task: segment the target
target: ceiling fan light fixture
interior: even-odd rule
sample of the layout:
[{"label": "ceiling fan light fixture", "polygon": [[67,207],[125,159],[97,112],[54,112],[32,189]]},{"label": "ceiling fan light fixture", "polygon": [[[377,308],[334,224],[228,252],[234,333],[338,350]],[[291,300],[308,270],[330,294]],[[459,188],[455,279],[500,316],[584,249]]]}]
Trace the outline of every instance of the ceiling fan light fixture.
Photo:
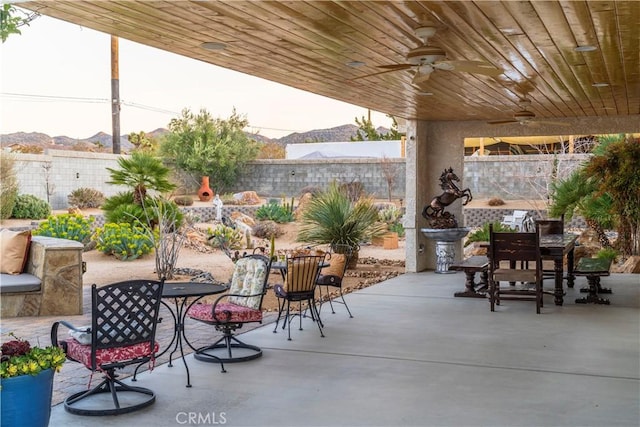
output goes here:
[{"label": "ceiling fan light fixture", "polygon": [[581,45],[574,48],[574,51],[579,52],[591,52],[597,50],[597,48],[596,46],[588,45]]},{"label": "ceiling fan light fixture", "polygon": [[215,42],[202,42],[200,46],[201,48],[212,51],[218,51],[225,50],[227,46],[225,43]]}]

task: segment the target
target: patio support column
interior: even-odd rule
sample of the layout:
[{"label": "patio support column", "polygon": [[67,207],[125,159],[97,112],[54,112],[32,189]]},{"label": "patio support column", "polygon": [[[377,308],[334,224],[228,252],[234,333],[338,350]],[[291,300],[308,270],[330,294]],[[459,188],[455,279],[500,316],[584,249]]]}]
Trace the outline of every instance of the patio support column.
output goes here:
[{"label": "patio support column", "polygon": [[[461,180],[464,176],[464,136],[457,127],[457,123],[451,122],[408,121],[407,126],[406,167],[406,206],[407,212],[405,218],[406,272],[418,272],[426,270],[435,270],[436,266],[435,242],[424,237],[419,230],[427,226],[426,221],[421,214],[423,207],[430,202],[432,198],[442,193],[439,178],[445,168],[452,167]],[[446,209],[455,215],[460,227],[464,226],[461,201],[457,200]],[[457,258],[461,258],[462,250],[462,242],[457,242],[456,247]]]}]

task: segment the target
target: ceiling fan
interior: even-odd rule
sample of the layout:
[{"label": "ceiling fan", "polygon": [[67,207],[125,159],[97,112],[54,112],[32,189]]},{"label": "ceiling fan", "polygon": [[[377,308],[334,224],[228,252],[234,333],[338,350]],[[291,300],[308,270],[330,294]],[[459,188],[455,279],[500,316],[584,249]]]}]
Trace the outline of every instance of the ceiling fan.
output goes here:
[{"label": "ceiling fan", "polygon": [[394,64],[378,66],[382,71],[354,78],[353,80],[360,79],[391,72],[415,68],[412,84],[418,84],[427,81],[435,70],[452,71],[458,71],[491,76],[499,76],[503,71],[488,63],[477,61],[466,61],[446,60],[446,52],[441,48],[434,46],[429,46],[428,41],[436,32],[436,28],[432,26],[426,26],[415,29],[416,36],[422,40],[423,44],[416,48],[409,51],[406,56],[406,63],[400,64]]},{"label": "ceiling fan", "polygon": [[510,124],[517,123],[521,125],[528,125],[533,126],[541,124],[555,125],[560,126],[569,126],[569,124],[563,122],[545,121],[536,120],[536,115],[531,111],[527,109],[531,104],[531,100],[522,97],[519,101],[520,110],[513,114],[513,118],[508,120],[499,120],[486,122],[489,124]]}]

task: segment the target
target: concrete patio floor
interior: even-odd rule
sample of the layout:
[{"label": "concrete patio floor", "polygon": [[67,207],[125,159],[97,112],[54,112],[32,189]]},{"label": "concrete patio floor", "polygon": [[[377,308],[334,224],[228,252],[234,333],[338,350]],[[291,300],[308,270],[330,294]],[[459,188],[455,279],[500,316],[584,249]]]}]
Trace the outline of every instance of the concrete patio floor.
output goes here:
[{"label": "concrete patio floor", "polygon": [[640,426],[640,276],[616,274],[602,280],[603,286],[612,288],[611,305],[582,305],[574,303],[586,281],[577,277],[575,289],[567,289],[564,306],[556,306],[548,295],[541,315],[536,315],[534,302],[506,301],[491,314],[487,299],[453,298],[454,292],[463,290],[464,275],[425,273],[403,275],[345,296],[355,317],[350,319],[341,305],[333,315],[325,305],[322,312],[326,337],[322,339],[315,324],[305,318],[303,331],[292,328],[292,341],[287,341],[285,331],[273,332],[273,322],[243,334],[243,340],[264,348],[263,358],[226,366],[228,372],[222,374],[218,365],[195,360],[192,355],[187,356],[193,388],[185,388],[186,376],[182,363],[164,364],[139,375],[137,385],[153,389],[158,396],[155,405],[130,414],[102,417],[77,416],[65,412],[62,404],[52,407],[50,426],[168,426],[191,425],[280,426]]}]

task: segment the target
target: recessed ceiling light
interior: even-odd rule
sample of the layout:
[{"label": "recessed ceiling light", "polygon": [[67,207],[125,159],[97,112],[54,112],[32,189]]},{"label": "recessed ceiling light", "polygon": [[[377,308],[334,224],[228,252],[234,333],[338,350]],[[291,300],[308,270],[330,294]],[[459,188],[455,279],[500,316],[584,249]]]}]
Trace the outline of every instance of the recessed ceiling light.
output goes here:
[{"label": "recessed ceiling light", "polygon": [[215,42],[205,42],[200,45],[200,47],[201,47],[208,50],[217,51],[226,49],[227,45],[225,43]]},{"label": "recessed ceiling light", "polygon": [[609,85],[608,83],[604,82],[596,82],[598,83],[593,83],[592,86],[597,88],[604,87],[608,87]]},{"label": "recessed ceiling light", "polygon": [[347,66],[357,68],[355,67],[360,67],[366,65],[366,63],[361,61],[351,61],[346,63]]},{"label": "recessed ceiling light", "polygon": [[590,45],[582,45],[574,48],[575,51],[578,52],[589,52],[597,50],[597,47]]},{"label": "recessed ceiling light", "polygon": [[431,92],[424,92],[420,91],[422,92],[417,92],[417,95],[420,96],[433,96],[433,93]]}]

